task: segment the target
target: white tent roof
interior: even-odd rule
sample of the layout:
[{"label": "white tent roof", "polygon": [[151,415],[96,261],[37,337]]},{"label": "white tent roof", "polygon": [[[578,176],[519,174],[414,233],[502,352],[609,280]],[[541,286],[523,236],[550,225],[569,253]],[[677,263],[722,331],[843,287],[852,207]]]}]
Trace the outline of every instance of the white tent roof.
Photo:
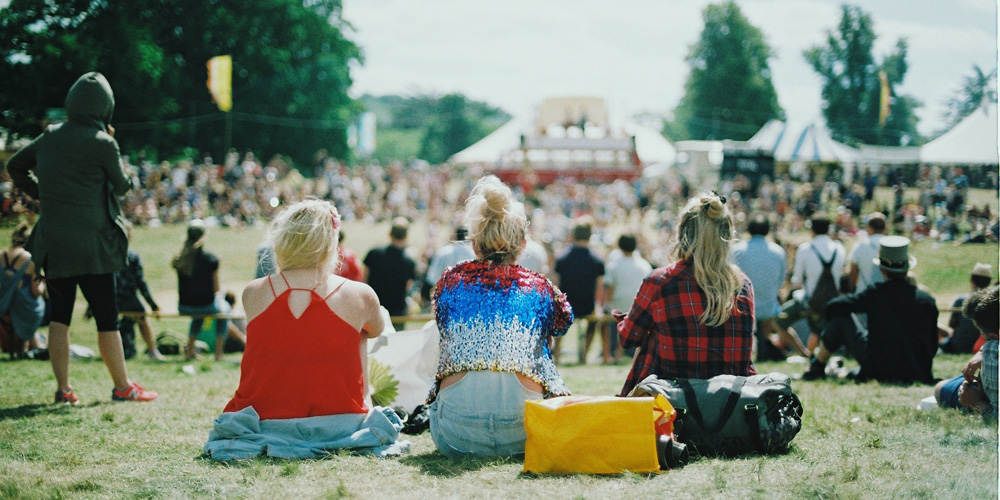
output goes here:
[{"label": "white tent roof", "polygon": [[[498,164],[520,149],[522,135],[531,135],[534,121],[528,118],[516,117],[479,141],[452,156],[449,161],[455,164]],[[636,152],[640,160],[646,165],[661,163],[673,164],[676,154],[674,146],[655,129],[635,124],[627,124],[623,128],[626,135],[635,137]]]},{"label": "white tent roof", "polygon": [[982,165],[998,165],[998,126],[997,103],[987,102],[944,134],[921,147],[920,160],[924,163]]},{"label": "white tent roof", "polygon": [[829,162],[856,163],[859,158],[859,152],[855,149],[833,140],[824,126],[815,123],[806,125],[796,124],[790,124],[777,120],[770,120],[752,137],[746,143],[747,147],[772,151],[777,162]]}]

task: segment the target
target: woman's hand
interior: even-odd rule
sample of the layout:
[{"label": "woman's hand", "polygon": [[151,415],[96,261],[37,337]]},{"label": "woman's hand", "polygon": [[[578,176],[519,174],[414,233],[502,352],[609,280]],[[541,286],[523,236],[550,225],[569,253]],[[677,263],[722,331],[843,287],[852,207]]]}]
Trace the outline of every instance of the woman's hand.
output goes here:
[{"label": "woman's hand", "polygon": [[624,320],[626,314],[617,309],[615,309],[611,311],[612,318],[613,317],[617,324]]}]

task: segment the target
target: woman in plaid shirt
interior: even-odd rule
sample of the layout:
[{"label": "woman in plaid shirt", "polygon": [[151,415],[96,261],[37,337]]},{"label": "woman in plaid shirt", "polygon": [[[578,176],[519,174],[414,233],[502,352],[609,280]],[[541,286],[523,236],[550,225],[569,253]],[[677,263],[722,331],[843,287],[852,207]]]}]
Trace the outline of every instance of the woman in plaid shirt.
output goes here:
[{"label": "woman in plaid shirt", "polygon": [[725,199],[714,192],[701,194],[689,200],[681,213],[676,237],[677,241],[671,255],[674,263],[655,270],[645,279],[628,314],[614,311],[623,348],[638,347],[638,354],[621,393],[623,397],[648,375],[654,374],[661,378],[709,378],[719,374],[751,375],[756,373],[751,360],[754,319],[753,291],[750,281],[739,269],[726,260],[734,238],[732,216],[725,204]]}]

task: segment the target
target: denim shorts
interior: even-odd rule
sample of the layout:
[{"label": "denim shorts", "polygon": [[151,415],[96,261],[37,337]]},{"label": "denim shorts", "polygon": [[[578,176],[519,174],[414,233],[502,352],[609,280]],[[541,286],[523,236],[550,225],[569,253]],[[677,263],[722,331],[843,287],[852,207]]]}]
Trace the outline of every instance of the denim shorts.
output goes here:
[{"label": "denim shorts", "polygon": [[488,457],[523,455],[526,437],[524,426],[524,415],[525,401],[543,398],[542,394],[524,387],[515,373],[492,371],[471,371],[456,383],[441,390],[430,406],[430,429],[432,438],[439,452],[449,458]]},{"label": "denim shorts", "polygon": [[953,408],[964,409],[962,405],[960,404],[958,394],[961,386],[965,380],[964,375],[960,375],[947,380],[941,389],[939,395],[939,405],[945,408]]},{"label": "denim shorts", "polygon": [[[229,314],[232,310],[229,304],[224,299],[223,294],[217,294],[214,299],[213,303],[201,306],[191,306],[180,304],[178,306],[178,310],[180,314],[189,315],[202,315]],[[215,334],[216,338],[226,338],[228,331],[228,319],[214,319]],[[206,318],[192,318],[188,335],[192,338],[197,338],[200,334]]]}]

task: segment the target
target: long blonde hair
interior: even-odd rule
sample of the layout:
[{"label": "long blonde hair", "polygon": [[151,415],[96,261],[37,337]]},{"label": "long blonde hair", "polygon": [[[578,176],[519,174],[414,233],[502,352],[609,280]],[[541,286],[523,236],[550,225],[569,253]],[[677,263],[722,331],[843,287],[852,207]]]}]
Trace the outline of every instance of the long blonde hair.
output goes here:
[{"label": "long blonde hair", "polygon": [[717,193],[703,193],[690,199],[682,211],[677,231],[677,242],[672,253],[673,259],[691,262],[695,279],[706,298],[705,310],[698,321],[709,326],[718,326],[728,320],[734,307],[736,293],[741,286],[740,275],[736,267],[728,262],[729,249],[734,238],[732,217],[722,198]]},{"label": "long blonde hair", "polygon": [[515,200],[509,187],[505,185],[495,176],[489,175],[479,180],[467,199],[464,224],[468,231],[468,237],[483,259],[499,264],[509,265],[515,263],[523,248],[528,224],[523,204]]},{"label": "long blonde hair", "polygon": [[272,221],[268,233],[268,239],[273,246],[276,266],[281,270],[317,268],[330,272],[335,269],[339,258],[338,246],[340,222],[339,214],[334,206],[328,202],[316,199],[309,199],[293,204],[287,208]]}]

